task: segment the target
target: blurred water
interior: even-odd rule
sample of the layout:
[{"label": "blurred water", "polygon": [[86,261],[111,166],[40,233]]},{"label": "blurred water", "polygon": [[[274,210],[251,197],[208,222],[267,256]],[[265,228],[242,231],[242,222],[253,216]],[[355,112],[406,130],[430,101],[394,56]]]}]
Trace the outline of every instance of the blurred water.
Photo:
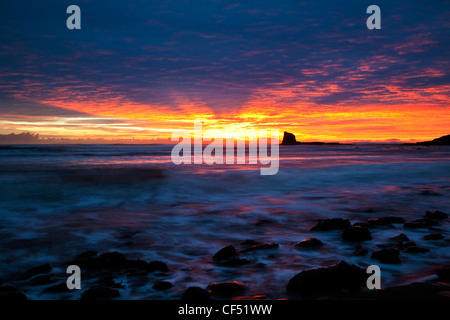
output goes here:
[{"label": "blurred water", "polygon": [[[56,266],[89,248],[102,252],[116,250],[136,258],[165,261],[172,269],[168,280],[174,283],[174,288],[164,293],[152,290],[151,285],[137,286],[124,277],[126,288],[121,291],[122,298],[176,299],[187,286],[196,285],[203,287],[214,281],[237,280],[249,284],[249,293],[264,293],[273,298],[286,297],[285,286],[290,278],[303,269],[329,265],[343,259],[362,267],[376,263],[369,256],[352,256],[357,244],[340,241],[340,231],[310,232],[317,219],[340,217],[356,222],[389,215],[401,216],[408,220],[421,218],[427,210],[450,211],[450,148],[386,145],[280,146],[280,170],[275,176],[260,176],[260,165],[173,165],[170,159],[171,145],[67,145],[62,146],[0,146],[0,277],[6,279],[14,272],[44,263]],[[430,230],[404,230],[400,223],[392,228],[372,228],[373,240],[361,244],[372,253],[390,237],[405,232],[411,240],[430,249],[429,253],[412,255],[401,254],[401,266],[382,265],[382,286],[392,286],[426,278],[435,266],[450,261],[450,242],[421,240]],[[274,242],[281,244],[278,249],[247,253],[241,257],[251,260],[251,264],[237,268],[218,267],[211,259],[212,255],[223,246],[231,244],[239,249],[241,241],[248,239],[265,243]],[[292,244],[312,236],[321,239],[325,246],[317,251],[299,251]],[[56,298],[51,295],[42,295],[42,288],[31,287],[24,289],[30,298]],[[436,229],[448,237],[449,223],[444,221]]]}]

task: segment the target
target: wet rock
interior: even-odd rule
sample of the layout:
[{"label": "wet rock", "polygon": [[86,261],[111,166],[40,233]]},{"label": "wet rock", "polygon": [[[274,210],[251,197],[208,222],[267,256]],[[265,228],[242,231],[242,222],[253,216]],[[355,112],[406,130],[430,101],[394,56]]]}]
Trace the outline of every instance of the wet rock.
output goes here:
[{"label": "wet rock", "polygon": [[99,286],[104,286],[118,289],[119,288],[124,288],[121,281],[120,283],[113,281],[115,280],[111,277],[107,277],[109,276],[102,278],[98,281]]},{"label": "wet rock", "polygon": [[404,234],[402,233],[398,235],[390,238],[389,239],[395,242],[402,242],[409,241],[409,238]]},{"label": "wet rock", "polygon": [[245,301],[250,300],[263,300],[267,298],[267,295],[261,294],[263,295],[246,296],[240,296],[231,298],[231,300]]},{"label": "wet rock", "polygon": [[50,275],[38,275],[30,280],[29,283],[30,285],[35,286],[45,285],[53,283],[54,281],[51,277]]},{"label": "wet rock", "polygon": [[427,218],[425,219],[433,219],[438,220],[447,219],[449,215],[441,211],[435,210],[437,211],[432,212],[430,211],[426,211],[425,217]]},{"label": "wet rock", "polygon": [[424,253],[429,251],[429,249],[423,247],[417,246],[410,246],[405,249],[404,250],[405,253]]},{"label": "wet rock", "polygon": [[400,264],[401,262],[400,258],[399,257],[399,250],[394,248],[386,248],[372,253],[371,257],[374,259],[378,260],[382,263],[389,264]]},{"label": "wet rock", "polygon": [[265,250],[277,248],[279,247],[279,244],[275,243],[271,243],[269,244],[262,244],[251,246],[251,247],[240,250],[241,253],[253,251],[260,250]]},{"label": "wet rock", "polygon": [[26,278],[30,278],[36,275],[42,274],[50,272],[52,268],[50,265],[51,264],[45,264],[43,265],[42,265],[29,269],[25,272],[25,276]]},{"label": "wet rock", "polygon": [[181,297],[182,302],[183,301],[203,301],[210,300],[210,295],[208,291],[199,287],[188,287]]},{"label": "wet rock", "polygon": [[312,227],[311,231],[320,231],[337,230],[341,230],[345,228],[350,227],[351,225],[348,219],[336,218],[332,218],[334,219],[319,219],[317,225],[313,227]]},{"label": "wet rock", "polygon": [[383,226],[393,224],[404,223],[404,219],[401,217],[389,216],[391,217],[386,217],[370,219],[367,222],[372,226]]},{"label": "wet rock", "polygon": [[446,282],[450,282],[450,266],[445,266],[443,267],[442,267],[435,271],[438,276],[438,280],[441,281]]},{"label": "wet rock", "polygon": [[156,283],[151,287],[156,290],[161,291],[167,290],[173,287],[173,284],[171,282],[167,281],[165,281],[161,280],[161,281],[154,282]]},{"label": "wet rock", "polygon": [[260,219],[255,222],[255,225],[259,226],[263,225],[272,224],[273,222],[272,220],[264,218]]},{"label": "wet rock", "polygon": [[126,273],[127,277],[139,277],[146,276],[148,275],[148,271],[144,270],[140,270],[138,271],[129,271]]},{"label": "wet rock", "polygon": [[423,239],[426,240],[439,240],[444,239],[444,236],[441,234],[437,232],[430,234],[424,236]]},{"label": "wet rock", "polygon": [[238,258],[234,258],[229,260],[224,261],[219,264],[220,266],[229,267],[238,267],[252,263],[249,260],[245,259]]},{"label": "wet rock", "polygon": [[437,221],[430,219],[419,219],[408,222],[407,221],[404,225],[404,227],[413,229],[426,228],[428,228],[437,225]]},{"label": "wet rock", "polygon": [[241,245],[245,246],[249,246],[260,245],[261,243],[257,241],[251,240],[245,240],[241,242]]},{"label": "wet rock", "polygon": [[149,272],[160,271],[165,272],[169,271],[169,269],[167,265],[163,262],[159,261],[150,261],[152,262],[148,263],[148,270]]},{"label": "wet rock", "polygon": [[401,250],[407,249],[407,248],[411,247],[416,246],[416,243],[412,241],[405,241],[407,242],[402,242],[398,243],[396,247]]},{"label": "wet rock", "polygon": [[72,291],[67,288],[67,286],[66,282],[61,282],[63,283],[59,283],[46,288],[45,288],[43,292],[48,293],[61,293],[65,292]]},{"label": "wet rock", "polygon": [[103,286],[95,286],[86,290],[82,295],[81,299],[84,300],[102,300],[114,298],[121,296],[118,290],[114,288]]},{"label": "wet rock", "polygon": [[329,267],[302,271],[290,279],[287,288],[288,291],[297,293],[303,295],[332,295],[341,294],[347,292],[358,292],[361,287],[365,286],[365,282],[367,277],[364,270],[354,265],[349,265],[344,261],[340,261],[336,264]]},{"label": "wet rock", "polygon": [[212,283],[208,285],[208,289],[211,290],[212,293],[224,296],[234,296],[238,294],[247,289],[247,286],[243,283],[236,281],[230,281],[226,282],[222,282]]},{"label": "wet rock", "polygon": [[237,256],[237,253],[235,249],[232,245],[229,245],[219,250],[213,257],[214,260],[225,260],[233,258]]},{"label": "wet rock", "polygon": [[296,247],[305,248],[310,248],[312,249],[321,247],[324,244],[319,239],[315,238],[310,238],[306,239],[296,243],[295,245]]},{"label": "wet rock", "polygon": [[356,226],[358,227],[350,227],[343,229],[341,234],[342,238],[342,240],[347,241],[364,241],[371,240],[371,234],[369,230],[369,229],[362,227]]},{"label": "wet rock", "polygon": [[366,248],[360,248],[358,249],[351,255],[356,256],[364,256],[368,254],[368,249]]},{"label": "wet rock", "polygon": [[3,286],[1,287],[0,288],[0,300],[1,300],[22,301],[27,299],[26,295],[24,294],[18,289],[14,287],[10,286]]}]

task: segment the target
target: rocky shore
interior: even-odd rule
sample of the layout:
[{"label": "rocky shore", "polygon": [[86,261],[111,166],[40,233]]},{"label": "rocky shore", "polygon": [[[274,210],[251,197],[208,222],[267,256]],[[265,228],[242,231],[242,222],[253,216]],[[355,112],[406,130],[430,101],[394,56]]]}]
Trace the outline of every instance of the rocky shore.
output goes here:
[{"label": "rocky shore", "polygon": [[[148,261],[128,258],[126,254],[116,251],[98,252],[90,250],[78,254],[68,261],[61,261],[60,265],[45,264],[36,266],[24,272],[18,272],[5,279],[0,280],[0,300],[26,300],[30,292],[40,292],[47,299],[79,299],[86,300],[121,299],[121,292],[126,288],[140,289],[162,293],[171,290],[177,290],[177,297],[182,300],[199,300],[218,299],[253,300],[272,299],[271,292],[265,292],[255,295],[248,295],[249,288],[258,284],[235,280],[205,283],[201,286],[186,286],[182,283],[178,283],[173,275],[181,271],[162,261]],[[403,257],[409,255],[419,255],[429,251],[427,243],[449,241],[448,236],[437,231],[436,227],[448,220],[448,215],[444,212],[436,210],[426,212],[423,218],[410,221],[403,217],[389,216],[351,223],[348,219],[341,218],[319,219],[311,229],[311,237],[291,244],[301,253],[313,250],[319,250],[325,245],[319,235],[324,232],[340,232],[340,241],[356,245],[355,256],[367,256],[368,264],[380,264],[394,267],[401,266]],[[301,270],[294,274],[287,283],[276,283],[286,291],[286,299],[361,299],[365,300],[428,299],[438,300],[450,298],[450,264],[440,266],[434,270],[434,275],[423,281],[379,290],[369,290],[366,285],[368,275],[365,269],[357,265],[346,262],[346,256],[336,263],[318,268]],[[234,269],[250,266],[255,273],[257,269],[264,270],[264,263],[256,263],[247,255],[262,252],[270,254],[279,250],[280,244],[271,242],[263,243],[253,240],[247,240],[237,244],[228,244],[210,257],[210,262],[219,267]],[[79,290],[69,290],[66,285],[67,275],[63,270],[69,265],[78,265],[83,271],[83,277],[93,279],[90,285]],[[386,239],[383,245],[379,245],[377,250],[370,251],[365,245],[373,240],[373,231],[379,228],[386,228],[395,225],[402,225],[405,232]],[[429,231],[419,244],[410,240],[407,233],[419,229]]]}]

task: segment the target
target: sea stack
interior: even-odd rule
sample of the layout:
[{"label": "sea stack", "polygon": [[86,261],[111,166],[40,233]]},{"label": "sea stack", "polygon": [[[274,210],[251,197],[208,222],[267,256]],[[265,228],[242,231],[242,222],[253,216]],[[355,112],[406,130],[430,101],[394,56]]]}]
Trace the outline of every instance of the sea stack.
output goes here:
[{"label": "sea stack", "polygon": [[284,145],[294,145],[299,143],[297,142],[294,134],[284,131],[283,139],[281,144]]}]

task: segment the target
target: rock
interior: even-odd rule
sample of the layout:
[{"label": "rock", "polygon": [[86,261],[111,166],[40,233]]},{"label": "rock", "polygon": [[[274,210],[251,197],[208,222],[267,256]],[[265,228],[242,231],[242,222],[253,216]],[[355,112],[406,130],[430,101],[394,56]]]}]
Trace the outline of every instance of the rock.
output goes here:
[{"label": "rock", "polygon": [[151,287],[154,289],[160,291],[162,291],[170,289],[174,285],[170,282],[161,280],[161,281],[154,282],[156,283]]},{"label": "rock", "polygon": [[296,247],[305,248],[318,248],[324,245],[323,244],[319,239],[315,238],[309,238],[307,239],[306,239],[296,243],[295,245]]},{"label": "rock", "polygon": [[267,295],[261,294],[263,295],[247,296],[240,296],[231,298],[231,300],[245,301],[249,300],[251,301],[258,300],[262,300],[267,298]]},{"label": "rock", "polygon": [[334,295],[349,292],[358,292],[360,288],[365,286],[367,276],[364,270],[354,265],[349,265],[344,261],[340,261],[336,264],[329,267],[302,271],[290,279],[287,288],[288,291],[297,293],[303,295]]},{"label": "rock", "polygon": [[402,233],[398,235],[390,238],[389,239],[395,242],[402,242],[409,241],[409,238],[404,234]]},{"label": "rock", "polygon": [[355,256],[363,256],[368,254],[368,249],[366,248],[361,248],[357,249],[352,255]]},{"label": "rock", "polygon": [[445,266],[443,267],[442,267],[435,271],[438,276],[438,280],[441,281],[446,282],[450,282],[450,266]]},{"label": "rock", "polygon": [[430,234],[424,236],[423,239],[426,240],[439,240],[444,239],[444,236],[441,234],[437,232]]},{"label": "rock", "polygon": [[255,225],[259,226],[263,225],[272,224],[273,222],[272,220],[264,218],[260,219],[258,219],[255,223]]},{"label": "rock", "polygon": [[348,219],[336,218],[332,218],[334,219],[319,219],[317,225],[313,227],[312,227],[311,231],[320,231],[337,230],[341,230],[345,228],[350,227],[351,225]]},{"label": "rock", "polygon": [[163,262],[159,261],[151,261],[148,265],[148,270],[149,272],[160,271],[164,272],[169,271],[169,269],[167,265]]},{"label": "rock", "polygon": [[115,282],[113,278],[108,276],[107,277],[101,278],[98,282],[99,286],[104,286],[118,289],[119,288],[124,288],[121,281],[120,283]]},{"label": "rock", "polygon": [[42,265],[29,269],[25,272],[26,278],[29,278],[33,276],[50,272],[52,268],[50,265],[51,264],[45,264],[43,265]]},{"label": "rock", "polygon": [[383,226],[393,224],[404,223],[404,219],[402,217],[398,217],[392,216],[390,217],[386,217],[370,219],[367,222],[372,226]]},{"label": "rock", "polygon": [[379,251],[372,253],[371,257],[374,259],[378,260],[382,263],[389,264],[400,264],[401,262],[400,258],[399,257],[399,250],[394,248],[386,248],[388,249],[383,249]]},{"label": "rock", "polygon": [[48,293],[59,293],[72,291],[72,292],[76,290],[69,290],[67,287],[66,281],[61,283],[59,283],[46,288],[45,288],[43,292]]},{"label": "rock", "polygon": [[81,299],[84,300],[101,300],[115,298],[120,296],[120,294],[118,290],[114,288],[103,286],[95,286],[86,290],[82,295]]},{"label": "rock", "polygon": [[232,245],[229,245],[219,250],[213,257],[214,260],[225,260],[233,258],[237,256],[237,253],[235,249]]},{"label": "rock", "polygon": [[294,134],[284,131],[283,139],[281,144],[284,145],[296,145],[297,143],[296,139]]},{"label": "rock", "polygon": [[445,213],[441,211],[436,211],[432,212],[430,211],[426,211],[425,217],[427,218],[425,219],[431,219],[438,220],[447,219],[448,217],[449,216]]},{"label": "rock", "polygon": [[251,247],[240,250],[240,253],[248,252],[253,251],[261,250],[265,250],[277,248],[279,247],[279,244],[275,243],[271,243],[267,244],[262,244],[251,246]]},{"label": "rock", "polygon": [[224,296],[234,296],[238,294],[247,289],[247,286],[243,283],[236,281],[229,281],[227,282],[223,282],[211,283],[208,287],[208,288],[212,293]]},{"label": "rock", "polygon": [[450,145],[450,135],[446,135],[439,138],[437,138],[431,141],[419,142],[415,144],[419,145]]},{"label": "rock", "polygon": [[22,301],[27,299],[26,295],[24,294],[18,289],[14,287],[10,286],[3,286],[1,287],[0,288],[0,300],[1,300]]},{"label": "rock", "polygon": [[229,267],[238,267],[252,263],[250,261],[246,259],[234,258],[233,259],[227,260],[219,264],[220,266]]},{"label": "rock", "polygon": [[53,283],[54,281],[51,277],[50,275],[39,275],[33,278],[29,281],[30,285],[35,286],[45,285]]},{"label": "rock", "polygon": [[405,253],[424,253],[429,251],[429,249],[423,247],[417,246],[410,246],[405,249],[404,250]]},{"label": "rock", "polygon": [[397,248],[401,250],[403,250],[410,247],[416,246],[416,243],[412,241],[409,241],[405,242],[401,242],[397,244]]},{"label": "rock", "polygon": [[350,227],[343,229],[341,233],[342,239],[342,240],[347,241],[364,241],[371,240],[371,234],[368,228],[360,227],[356,226],[358,227]]},{"label": "rock", "polygon": [[203,301],[210,300],[210,295],[208,291],[199,287],[188,287],[181,297],[182,302],[183,301]]},{"label": "rock", "polygon": [[408,222],[407,221],[404,225],[404,227],[413,229],[424,228],[428,228],[437,225],[437,223],[435,220],[427,219],[418,219]]},{"label": "rock", "polygon": [[146,276],[148,275],[148,271],[144,270],[140,270],[136,271],[132,270],[134,271],[129,271],[126,273],[127,277],[139,277]]},{"label": "rock", "polygon": [[249,246],[260,245],[261,243],[257,241],[251,240],[245,240],[241,242],[241,245],[245,246]]}]

